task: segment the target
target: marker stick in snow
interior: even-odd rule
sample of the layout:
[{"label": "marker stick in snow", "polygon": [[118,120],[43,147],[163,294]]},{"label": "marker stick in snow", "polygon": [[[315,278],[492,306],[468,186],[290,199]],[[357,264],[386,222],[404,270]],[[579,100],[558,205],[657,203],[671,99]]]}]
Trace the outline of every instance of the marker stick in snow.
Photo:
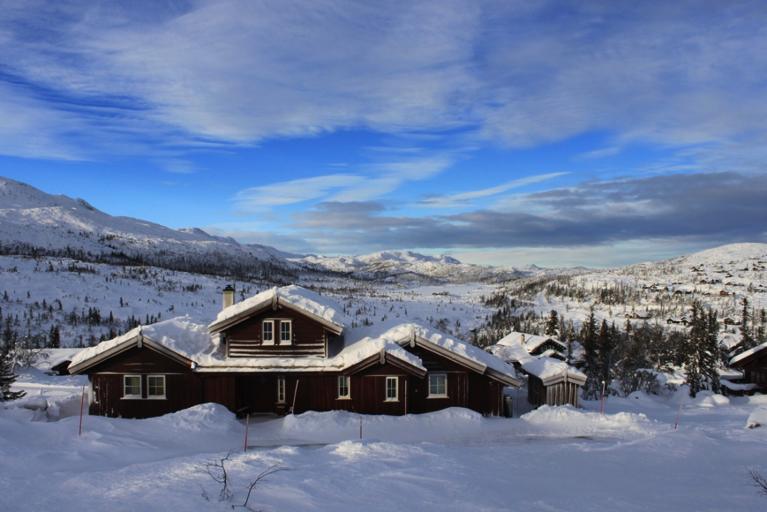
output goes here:
[{"label": "marker stick in snow", "polygon": [[247,451],[248,444],[249,418],[249,414],[246,414],[246,421],[244,439],[244,446],[243,451]]},{"label": "marker stick in snow", "polygon": [[79,427],[78,436],[82,436],[83,415],[84,411],[85,391],[85,386],[82,387],[81,402],[80,412]]}]

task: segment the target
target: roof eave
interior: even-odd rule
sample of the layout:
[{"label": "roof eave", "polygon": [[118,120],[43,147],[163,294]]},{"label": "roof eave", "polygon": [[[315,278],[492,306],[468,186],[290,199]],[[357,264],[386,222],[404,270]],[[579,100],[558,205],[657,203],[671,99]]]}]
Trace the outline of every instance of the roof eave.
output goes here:
[{"label": "roof eave", "polygon": [[[252,315],[269,308],[273,307],[272,302],[267,302],[245,310],[230,318],[220,321],[214,322],[208,325],[208,330],[211,335],[217,334],[246,320]],[[342,334],[344,326],[331,321],[304,309],[284,301],[279,298],[277,300],[278,305],[300,313],[323,325],[327,330],[336,335]]]}]

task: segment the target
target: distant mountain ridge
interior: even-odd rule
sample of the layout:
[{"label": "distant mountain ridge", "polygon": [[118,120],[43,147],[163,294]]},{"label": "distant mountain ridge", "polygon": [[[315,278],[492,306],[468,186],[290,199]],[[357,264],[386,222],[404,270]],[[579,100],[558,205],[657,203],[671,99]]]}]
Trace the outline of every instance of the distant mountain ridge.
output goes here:
[{"label": "distant mountain ridge", "polygon": [[195,227],[175,229],[140,219],[110,215],[95,208],[85,200],[49,194],[24,183],[0,177],[0,254],[49,254],[96,261],[138,263],[194,272],[291,280],[297,272],[337,273],[366,280],[406,280],[431,279],[454,281],[506,279],[530,274],[514,270],[465,264],[449,256],[430,256],[408,251],[386,251],[358,256],[327,257],[314,255],[306,256],[291,254],[266,245],[242,244],[230,237],[217,236]]}]

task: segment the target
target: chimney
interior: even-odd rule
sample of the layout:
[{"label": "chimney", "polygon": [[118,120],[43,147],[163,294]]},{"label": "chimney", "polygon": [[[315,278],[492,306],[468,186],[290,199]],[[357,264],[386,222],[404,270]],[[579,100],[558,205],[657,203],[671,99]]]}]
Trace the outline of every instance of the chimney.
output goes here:
[{"label": "chimney", "polygon": [[235,290],[232,285],[227,285],[223,290],[223,310],[230,306],[234,305],[234,300]]}]

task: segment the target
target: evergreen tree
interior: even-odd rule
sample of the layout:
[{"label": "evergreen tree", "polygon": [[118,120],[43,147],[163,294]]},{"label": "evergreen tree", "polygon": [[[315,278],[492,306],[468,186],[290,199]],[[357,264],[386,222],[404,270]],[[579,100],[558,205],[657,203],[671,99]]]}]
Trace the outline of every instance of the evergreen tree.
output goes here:
[{"label": "evergreen tree", "polygon": [[17,376],[14,371],[14,362],[13,351],[7,343],[3,343],[0,347],[0,401],[5,401],[14,400],[23,397],[26,393],[23,391],[12,391],[11,386],[16,381]]},{"label": "evergreen tree", "polygon": [[706,327],[706,342],[703,348],[702,361],[702,372],[708,383],[711,390],[717,393],[721,390],[719,375],[719,362],[721,357],[718,337],[719,325],[716,312],[709,309],[705,315]]},{"label": "evergreen tree", "polygon": [[699,302],[695,300],[692,311],[692,318],[686,338],[685,349],[685,367],[690,396],[695,397],[700,390],[709,388],[718,393],[720,386],[718,371],[719,352],[718,337],[719,326],[716,313],[711,311],[705,311]]},{"label": "evergreen tree", "polygon": [[551,310],[549,317],[547,321],[544,333],[547,336],[557,336],[559,333],[559,322],[558,315],[556,310]]},{"label": "evergreen tree", "polygon": [[601,324],[597,341],[597,349],[598,359],[597,363],[599,384],[604,383],[605,388],[609,389],[612,379],[612,372],[613,354],[616,344],[617,333],[614,324],[611,329],[604,319]]},{"label": "evergreen tree", "polygon": [[748,299],[745,296],[742,300],[741,330],[741,338],[742,350],[747,350],[755,346],[755,341],[751,329],[751,315],[750,315]]},{"label": "evergreen tree", "polygon": [[600,384],[600,380],[598,364],[597,341],[597,328],[593,305],[588,316],[581,329],[581,338],[583,346],[583,370],[587,377],[583,392],[584,397],[588,399],[594,399],[599,396]]},{"label": "evergreen tree", "polygon": [[49,333],[48,340],[48,344],[49,348],[60,348],[61,344],[60,343],[60,330],[58,325],[52,325]]}]

